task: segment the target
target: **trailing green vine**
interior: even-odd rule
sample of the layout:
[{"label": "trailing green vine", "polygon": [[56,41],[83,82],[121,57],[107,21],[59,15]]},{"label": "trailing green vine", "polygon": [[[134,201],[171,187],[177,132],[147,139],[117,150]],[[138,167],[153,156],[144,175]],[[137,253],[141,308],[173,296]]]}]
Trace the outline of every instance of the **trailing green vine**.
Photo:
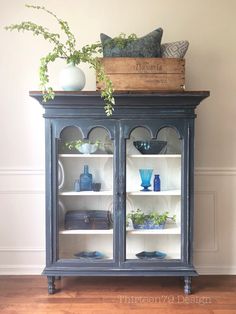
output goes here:
[{"label": "trailing green vine", "polygon": [[104,46],[108,46],[112,47],[116,46],[121,49],[125,48],[128,44],[133,42],[134,41],[138,39],[137,35],[133,33],[127,36],[125,33],[119,33],[121,34],[111,39],[107,40],[104,44]]},{"label": "trailing green vine", "polygon": [[54,98],[55,95],[52,87],[49,86],[49,82],[48,65],[52,62],[59,58],[65,59],[67,63],[72,63],[76,65],[82,62],[87,63],[97,72],[97,78],[98,82],[102,83],[101,97],[103,98],[105,104],[104,109],[107,116],[111,116],[114,109],[115,101],[113,94],[114,90],[110,79],[106,74],[102,65],[97,55],[102,52],[102,48],[101,43],[97,43],[84,46],[80,50],[76,49],[76,40],[67,22],[58,18],[56,14],[48,10],[43,6],[26,5],[26,7],[38,10],[42,10],[56,19],[60,26],[61,30],[67,37],[65,42],[61,42],[61,37],[59,33],[51,33],[48,29],[41,25],[38,25],[32,22],[28,21],[17,24],[13,24],[5,27],[5,29],[11,31],[15,30],[19,32],[29,31],[33,33],[33,35],[42,37],[53,45],[52,51],[40,59],[39,75],[40,83],[40,87],[42,90],[43,96],[43,100],[46,101]]}]

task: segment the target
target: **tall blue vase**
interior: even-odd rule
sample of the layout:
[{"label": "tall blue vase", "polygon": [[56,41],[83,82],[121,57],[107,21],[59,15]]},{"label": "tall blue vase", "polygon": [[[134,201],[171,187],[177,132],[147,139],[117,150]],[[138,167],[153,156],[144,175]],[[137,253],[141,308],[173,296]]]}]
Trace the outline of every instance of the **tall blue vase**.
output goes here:
[{"label": "tall blue vase", "polygon": [[153,170],[154,169],[139,169],[140,177],[141,175],[141,181],[142,179],[141,185],[144,189],[140,190],[146,192],[148,191],[152,191],[149,189],[148,189],[151,185],[150,183]]}]

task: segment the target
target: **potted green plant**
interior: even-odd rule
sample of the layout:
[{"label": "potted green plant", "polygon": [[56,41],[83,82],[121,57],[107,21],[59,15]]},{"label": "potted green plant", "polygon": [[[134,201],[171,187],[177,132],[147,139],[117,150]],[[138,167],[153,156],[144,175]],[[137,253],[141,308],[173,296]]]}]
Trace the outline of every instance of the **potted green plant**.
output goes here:
[{"label": "potted green plant", "polygon": [[66,35],[66,42],[62,41],[60,33],[55,33],[49,32],[47,28],[36,24],[30,21],[22,22],[19,24],[13,24],[5,27],[5,29],[11,31],[15,30],[19,31],[28,31],[33,33],[33,35],[40,36],[52,44],[52,51],[45,56],[41,58],[39,71],[40,85],[43,95],[43,100],[46,101],[54,98],[54,93],[53,88],[49,86],[49,82],[48,65],[52,62],[59,58],[64,59],[68,65],[72,65],[75,66],[81,63],[86,63],[96,71],[97,79],[102,85],[101,96],[104,100],[105,105],[104,109],[107,116],[111,116],[115,102],[113,95],[113,88],[112,83],[108,76],[106,76],[104,69],[97,55],[103,50],[100,42],[83,46],[80,50],[76,49],[76,40],[67,22],[57,17],[57,15],[42,6],[26,5],[27,8],[30,8],[43,11],[55,18],[59,24],[62,32]]},{"label": "potted green plant", "polygon": [[142,210],[138,209],[130,212],[127,216],[127,220],[131,218],[133,225],[134,229],[164,229],[166,221],[171,219],[174,223],[176,220],[176,216],[174,215],[170,217],[168,212],[167,211],[161,214],[156,211],[153,211],[148,214],[145,214]]}]

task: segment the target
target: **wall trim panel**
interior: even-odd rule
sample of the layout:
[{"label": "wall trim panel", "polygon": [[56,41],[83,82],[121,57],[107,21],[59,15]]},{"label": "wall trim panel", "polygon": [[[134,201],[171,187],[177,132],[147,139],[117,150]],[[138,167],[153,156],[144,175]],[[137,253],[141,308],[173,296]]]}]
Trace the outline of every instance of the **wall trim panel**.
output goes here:
[{"label": "wall trim panel", "polygon": [[208,176],[236,176],[236,167],[196,167],[195,170],[195,175],[198,176],[203,176],[201,175]]},{"label": "wall trim panel", "polygon": [[214,244],[212,248],[206,249],[198,247],[195,244],[194,247],[194,252],[217,252],[219,248],[218,247],[218,242],[217,223],[217,201],[217,195],[216,191],[211,191],[201,190],[203,191],[198,190],[194,192],[196,200],[197,195],[211,195],[213,198],[213,213],[214,229],[213,240]]},{"label": "wall trim panel", "polygon": [[[41,184],[45,173],[44,169],[36,168],[22,168],[0,168],[0,179],[3,183],[0,189],[0,196],[7,195],[25,195],[25,197],[33,195],[44,195],[45,193],[41,185],[37,187],[37,181],[32,190],[30,185],[25,184],[26,180],[35,180],[34,178],[40,179]],[[199,186],[200,190],[196,185],[195,196],[204,194],[203,195],[214,194],[214,217],[213,217],[215,225],[214,236],[214,244],[212,248],[206,249],[198,247],[193,250],[198,254],[203,254],[206,258],[206,254],[219,253],[219,246],[218,241],[220,240],[220,236],[217,223],[221,223],[216,219],[218,202],[218,198],[223,197],[215,188],[215,186],[203,186]],[[0,265],[0,275],[40,275],[45,265],[31,264],[20,264],[10,265],[10,260],[8,265],[5,260],[4,264]],[[236,167],[195,167],[195,176],[205,176],[204,181],[208,178],[212,176],[218,177],[220,181],[220,177],[225,176],[236,176]],[[225,265],[223,266],[198,264],[196,267],[200,275],[236,275],[236,265]],[[1,255],[4,256],[8,254],[13,254],[16,258],[18,254],[25,254],[28,260],[37,253],[45,254],[45,247],[7,247],[1,246],[0,251]],[[8,178],[8,182],[14,182],[14,175],[20,183],[19,188],[11,184],[10,189],[8,185],[4,187],[4,178]],[[202,258],[203,263],[207,261]]]},{"label": "wall trim panel", "polygon": [[40,248],[34,247],[0,247],[0,252],[45,252],[45,248],[41,247]]},{"label": "wall trim panel", "polygon": [[[195,170],[195,175],[206,175],[213,176],[211,175],[218,176],[227,176],[236,175],[236,167],[196,167]],[[30,168],[0,168],[0,176],[12,176],[16,175],[16,176],[20,175],[25,176],[33,175],[38,176],[43,176],[45,175],[45,171],[44,169]]]},{"label": "wall trim panel", "polygon": [[43,169],[35,169],[17,168],[0,168],[0,176],[9,176],[16,175],[14,176],[21,175],[23,176],[28,175],[45,175],[45,170]]}]

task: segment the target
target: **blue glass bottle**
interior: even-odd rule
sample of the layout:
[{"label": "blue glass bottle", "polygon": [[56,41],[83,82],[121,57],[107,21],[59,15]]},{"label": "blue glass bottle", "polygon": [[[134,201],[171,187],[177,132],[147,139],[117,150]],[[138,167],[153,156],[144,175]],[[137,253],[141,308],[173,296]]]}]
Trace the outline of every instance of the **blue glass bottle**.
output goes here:
[{"label": "blue glass bottle", "polygon": [[75,180],[74,187],[75,191],[78,192],[80,191],[80,180]]},{"label": "blue glass bottle", "polygon": [[80,176],[80,191],[91,191],[92,189],[92,174],[89,173],[88,165],[84,165],[84,174],[83,172]]},{"label": "blue glass bottle", "polygon": [[159,175],[154,175],[153,187],[154,191],[160,191],[161,187],[161,184]]}]

